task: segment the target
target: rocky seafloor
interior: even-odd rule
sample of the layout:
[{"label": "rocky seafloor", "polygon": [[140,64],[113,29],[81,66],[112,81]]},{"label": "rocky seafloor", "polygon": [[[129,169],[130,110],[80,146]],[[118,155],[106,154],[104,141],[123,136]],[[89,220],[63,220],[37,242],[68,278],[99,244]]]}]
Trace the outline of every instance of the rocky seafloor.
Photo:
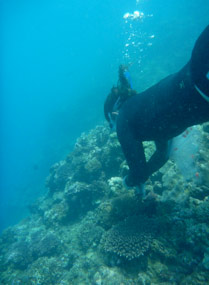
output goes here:
[{"label": "rocky seafloor", "polygon": [[[150,177],[146,185],[146,196],[142,199],[137,197],[133,189],[128,190],[123,187],[122,178],[126,174],[128,169],[115,133],[111,133],[106,125],[98,126],[87,134],[82,134],[76,143],[74,149],[64,160],[52,165],[46,184],[48,190],[47,194],[30,206],[30,216],[16,225],[6,229],[0,237],[0,284],[93,284],[97,285],[168,284],[209,284],[209,123],[198,127],[200,137],[198,151],[192,155],[194,174],[186,180],[173,160],[169,160],[166,165]],[[152,143],[145,143],[146,155],[149,157],[154,147]]]}]

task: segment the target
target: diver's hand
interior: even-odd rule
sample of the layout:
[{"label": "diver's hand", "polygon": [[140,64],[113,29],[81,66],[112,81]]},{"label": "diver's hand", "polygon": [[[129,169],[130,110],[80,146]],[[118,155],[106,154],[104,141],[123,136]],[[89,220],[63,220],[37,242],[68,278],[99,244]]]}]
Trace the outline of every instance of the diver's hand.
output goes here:
[{"label": "diver's hand", "polygon": [[129,190],[127,189],[131,189],[135,186],[131,183],[129,176],[127,174],[123,179],[123,185],[125,188],[125,189]]},{"label": "diver's hand", "polygon": [[144,198],[145,196],[146,191],[145,190],[145,184],[142,183],[140,184],[139,185],[135,187],[135,192],[138,197]]},{"label": "diver's hand", "polygon": [[132,184],[134,183],[131,183],[130,178],[128,175],[124,177],[123,180],[123,185],[127,190],[132,189],[134,189],[137,196],[143,198],[145,197],[145,184],[141,183],[138,185],[136,186]]}]

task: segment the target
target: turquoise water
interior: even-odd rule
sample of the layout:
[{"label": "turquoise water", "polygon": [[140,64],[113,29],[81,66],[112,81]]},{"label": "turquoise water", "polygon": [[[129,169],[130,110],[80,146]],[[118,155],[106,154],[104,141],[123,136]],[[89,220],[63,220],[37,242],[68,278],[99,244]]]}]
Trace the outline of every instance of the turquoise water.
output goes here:
[{"label": "turquoise water", "polygon": [[[92,128],[103,121],[103,102],[111,87],[117,80],[117,70],[120,63],[130,63],[130,71],[132,75],[134,88],[140,91],[166,75],[176,71],[188,60],[195,41],[199,34],[208,23],[209,7],[208,0],[190,1],[171,0],[119,1],[113,0],[99,1],[93,0],[89,2],[79,1],[15,1],[9,0],[0,2],[1,34],[1,53],[2,57],[1,72],[2,100],[1,123],[1,165],[0,230],[17,222],[27,214],[27,206],[39,196],[45,192],[44,182],[50,167],[53,163],[65,157],[71,150],[77,137],[83,132]],[[140,19],[134,19],[130,16],[124,20],[124,16],[127,12],[132,15],[135,11],[143,12],[144,16]]]}]

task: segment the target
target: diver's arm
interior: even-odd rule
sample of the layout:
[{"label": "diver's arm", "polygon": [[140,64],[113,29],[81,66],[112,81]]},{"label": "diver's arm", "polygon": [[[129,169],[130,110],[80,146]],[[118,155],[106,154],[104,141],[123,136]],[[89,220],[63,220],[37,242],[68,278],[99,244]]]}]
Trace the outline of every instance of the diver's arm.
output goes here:
[{"label": "diver's arm", "polygon": [[171,148],[172,141],[157,141],[155,142],[156,148],[156,150],[147,163],[147,167],[149,176],[151,175],[158,170],[166,163],[169,158],[169,156]]},{"label": "diver's arm", "polygon": [[141,141],[137,140],[135,140],[129,128],[126,128],[128,129],[122,131],[117,129],[118,137],[125,157],[128,165],[129,167],[129,173],[125,180],[125,184],[126,183],[128,187],[139,186],[145,182],[148,178],[147,171],[147,166],[144,151],[144,149]]}]

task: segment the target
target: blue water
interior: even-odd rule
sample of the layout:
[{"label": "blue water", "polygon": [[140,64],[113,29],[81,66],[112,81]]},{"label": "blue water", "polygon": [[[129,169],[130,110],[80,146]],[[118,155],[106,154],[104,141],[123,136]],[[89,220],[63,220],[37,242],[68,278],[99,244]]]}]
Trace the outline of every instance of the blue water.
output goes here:
[{"label": "blue water", "polygon": [[[117,70],[120,63],[129,63],[134,87],[138,90],[142,89],[166,75],[179,69],[189,59],[195,40],[203,29],[208,24],[209,6],[208,0],[143,0],[139,1],[131,0],[96,0],[88,1],[70,0],[31,1],[21,0],[0,1],[1,49],[1,120],[1,172],[0,205],[0,230],[18,221],[27,215],[27,206],[38,197],[46,192],[44,181],[49,172],[49,168],[53,163],[62,159],[72,149],[76,139],[82,132],[87,131],[103,121],[103,102],[111,87],[117,80]],[[124,13],[132,13],[136,10],[142,11],[146,17],[141,21],[125,22]],[[142,50],[137,44],[142,43]],[[128,42],[129,46],[125,47]]]}]

